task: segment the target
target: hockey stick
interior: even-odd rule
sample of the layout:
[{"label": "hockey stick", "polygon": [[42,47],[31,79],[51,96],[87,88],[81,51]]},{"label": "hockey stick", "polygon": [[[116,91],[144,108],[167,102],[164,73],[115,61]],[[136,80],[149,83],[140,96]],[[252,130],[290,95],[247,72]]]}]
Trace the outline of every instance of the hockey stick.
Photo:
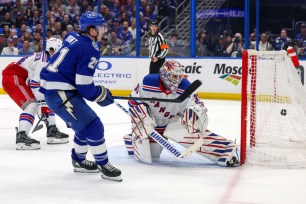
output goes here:
[{"label": "hockey stick", "polygon": [[[154,140],[160,145],[164,148],[170,153],[176,157],[181,158],[183,158],[182,153],[174,147],[162,136],[157,132],[155,131],[153,131],[150,135],[153,140]],[[121,104],[116,101],[114,101],[115,104],[128,115],[130,115],[129,111],[124,108]]]},{"label": "hockey stick", "polygon": [[33,129],[32,133],[33,133],[43,128],[43,124],[40,124],[43,118],[44,117],[41,117],[34,128]]},{"label": "hockey stick", "polygon": [[174,99],[169,99],[153,98],[149,98],[133,97],[115,96],[113,96],[114,99],[131,100],[149,101],[156,101],[165,102],[176,103],[180,103],[182,102],[192,94],[197,88],[201,86],[202,82],[199,80],[195,80],[180,96]]}]

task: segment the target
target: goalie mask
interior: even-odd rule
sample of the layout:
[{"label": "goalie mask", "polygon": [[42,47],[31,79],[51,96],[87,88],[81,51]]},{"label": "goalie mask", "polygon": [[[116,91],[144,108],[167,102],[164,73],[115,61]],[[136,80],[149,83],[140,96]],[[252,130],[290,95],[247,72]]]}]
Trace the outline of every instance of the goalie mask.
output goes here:
[{"label": "goalie mask", "polygon": [[51,38],[47,40],[46,47],[45,51],[46,51],[52,56],[61,48],[62,44],[62,40],[55,38]]},{"label": "goalie mask", "polygon": [[173,93],[175,93],[178,89],[179,85],[184,77],[185,77],[184,69],[182,65],[177,61],[173,60],[167,60],[169,61],[165,61],[165,62],[160,69],[160,76],[163,83],[167,89]]}]

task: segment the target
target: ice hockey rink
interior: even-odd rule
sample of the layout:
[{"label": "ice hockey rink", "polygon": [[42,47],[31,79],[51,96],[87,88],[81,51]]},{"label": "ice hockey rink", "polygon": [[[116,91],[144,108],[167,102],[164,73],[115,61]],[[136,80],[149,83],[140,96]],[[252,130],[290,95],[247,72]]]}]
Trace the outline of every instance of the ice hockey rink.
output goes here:
[{"label": "ice hockey rink", "polygon": [[[70,143],[62,145],[46,145],[46,127],[38,131],[31,136],[41,141],[41,149],[34,151],[15,151],[15,127],[18,123],[20,110],[7,95],[0,95],[0,140],[0,154],[1,158],[0,169],[0,204],[55,204],[107,203],[112,204],[134,203],[158,204],[162,203],[215,204],[272,204],[305,203],[306,183],[306,169],[281,169],[253,166],[245,166],[234,168],[227,168],[216,166],[204,158],[194,155],[182,160],[176,158],[164,151],[161,156],[160,162],[148,165],[137,162],[127,156],[122,136],[129,133],[129,117],[115,105],[102,108],[94,103],[90,103],[93,108],[97,112],[105,126],[105,135],[110,160],[112,164],[122,170],[123,182],[117,182],[101,179],[100,174],[78,174],[73,172],[71,163],[70,152],[72,147],[73,131],[67,128],[61,119],[57,118],[57,124],[60,130],[70,134]],[[236,139],[239,145],[240,129],[240,101],[203,100],[208,108],[209,122],[208,129],[229,138]],[[122,105],[127,107],[127,101],[119,100]]]}]

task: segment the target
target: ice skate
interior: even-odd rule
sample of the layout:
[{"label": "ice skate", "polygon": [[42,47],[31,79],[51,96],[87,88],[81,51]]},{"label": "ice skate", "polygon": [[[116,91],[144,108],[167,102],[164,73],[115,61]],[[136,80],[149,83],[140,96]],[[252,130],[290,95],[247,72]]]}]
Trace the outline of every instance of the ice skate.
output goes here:
[{"label": "ice skate", "polygon": [[35,150],[40,149],[40,142],[37,140],[31,138],[27,135],[25,131],[19,131],[21,132],[17,132],[16,139],[16,149],[19,150]]},{"label": "ice skate", "polygon": [[77,160],[72,160],[72,164],[74,168],[74,172],[89,173],[98,173],[99,171],[99,170],[96,163],[94,161],[90,161],[85,159],[81,162],[75,161]]},{"label": "ice skate", "polygon": [[240,162],[234,155],[231,160],[226,162],[227,166],[232,167],[239,166],[240,164]]},{"label": "ice skate", "polygon": [[109,163],[108,163],[104,165],[98,165],[98,169],[99,169],[102,175],[100,176],[104,179],[112,180],[120,182],[122,181],[121,175],[121,171],[115,167],[113,166]]},{"label": "ice skate", "polygon": [[47,129],[47,144],[64,144],[69,142],[69,135],[66,134],[59,131],[55,125],[51,126],[48,126]]}]

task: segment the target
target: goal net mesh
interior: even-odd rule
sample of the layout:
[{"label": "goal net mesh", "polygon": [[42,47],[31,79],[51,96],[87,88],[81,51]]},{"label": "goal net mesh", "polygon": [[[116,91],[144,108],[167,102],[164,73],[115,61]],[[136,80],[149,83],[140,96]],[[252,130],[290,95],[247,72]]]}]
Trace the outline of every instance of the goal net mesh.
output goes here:
[{"label": "goal net mesh", "polygon": [[242,85],[246,87],[247,94],[246,101],[241,101],[246,104],[245,116],[246,126],[246,135],[242,137],[246,142],[245,158],[245,163],[250,164],[279,167],[286,167],[299,168],[306,167],[306,94],[300,78],[290,58],[285,51],[255,51],[247,50],[248,55],[243,57],[244,63],[242,64],[247,65],[248,73],[247,81]]}]

